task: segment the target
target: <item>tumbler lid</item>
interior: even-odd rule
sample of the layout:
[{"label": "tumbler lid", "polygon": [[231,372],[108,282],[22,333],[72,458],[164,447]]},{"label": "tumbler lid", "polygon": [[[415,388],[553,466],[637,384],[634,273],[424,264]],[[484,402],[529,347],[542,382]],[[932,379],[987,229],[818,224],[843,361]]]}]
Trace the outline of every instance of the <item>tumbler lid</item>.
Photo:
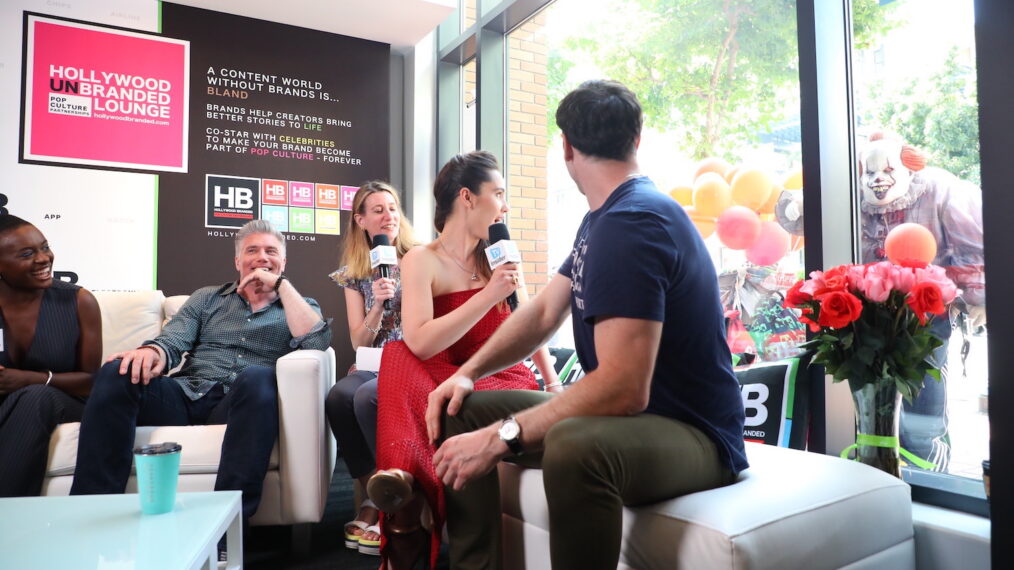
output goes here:
[{"label": "tumbler lid", "polygon": [[180,452],[183,446],[175,442],[162,442],[164,443],[146,444],[134,449],[133,453],[137,455],[153,455],[166,454]]}]

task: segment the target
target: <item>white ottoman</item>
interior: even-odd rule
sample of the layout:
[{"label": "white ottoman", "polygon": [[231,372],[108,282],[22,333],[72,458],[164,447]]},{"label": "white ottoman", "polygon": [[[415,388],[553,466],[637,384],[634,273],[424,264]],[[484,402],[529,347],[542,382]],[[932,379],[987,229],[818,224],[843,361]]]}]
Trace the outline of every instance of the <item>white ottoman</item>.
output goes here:
[{"label": "white ottoman", "polygon": [[[915,554],[909,485],[866,465],[818,454],[748,443],[747,452],[751,467],[732,485],[651,505],[624,510],[624,535],[619,568],[654,569],[771,569],[870,568],[915,569]],[[506,569],[549,569],[548,515],[540,470],[528,469],[505,463],[500,466]]]}]

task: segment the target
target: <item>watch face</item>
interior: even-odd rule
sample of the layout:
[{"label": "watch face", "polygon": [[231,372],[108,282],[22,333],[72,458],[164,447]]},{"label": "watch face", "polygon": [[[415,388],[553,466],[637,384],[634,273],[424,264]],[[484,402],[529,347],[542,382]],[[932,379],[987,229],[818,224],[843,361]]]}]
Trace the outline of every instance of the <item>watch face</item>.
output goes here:
[{"label": "watch face", "polygon": [[499,435],[502,440],[508,441],[517,438],[520,432],[520,426],[515,420],[511,420],[503,423],[499,429]]}]

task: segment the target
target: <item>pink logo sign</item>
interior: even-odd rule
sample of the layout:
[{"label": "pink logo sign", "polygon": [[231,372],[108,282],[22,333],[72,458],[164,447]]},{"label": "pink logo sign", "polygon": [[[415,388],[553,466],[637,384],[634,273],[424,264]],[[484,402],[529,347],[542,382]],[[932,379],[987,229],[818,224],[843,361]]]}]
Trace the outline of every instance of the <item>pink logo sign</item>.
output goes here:
[{"label": "pink logo sign", "polygon": [[358,191],[358,187],[352,186],[341,186],[341,205],[340,209],[348,211],[352,209],[354,195]]},{"label": "pink logo sign", "polygon": [[24,160],[177,172],[187,172],[187,149],[189,74],[189,42],[32,15],[28,22],[25,93]]},{"label": "pink logo sign", "polygon": [[297,206],[314,207],[314,183],[304,182],[290,182],[289,187],[289,206]]}]

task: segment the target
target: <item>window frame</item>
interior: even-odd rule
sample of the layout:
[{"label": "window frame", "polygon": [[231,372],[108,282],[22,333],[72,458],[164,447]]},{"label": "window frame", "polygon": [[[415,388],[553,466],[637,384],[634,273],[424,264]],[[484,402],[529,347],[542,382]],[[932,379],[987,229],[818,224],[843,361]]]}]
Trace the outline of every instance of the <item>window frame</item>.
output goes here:
[{"label": "window frame", "polygon": [[[797,5],[800,74],[802,161],[807,178],[805,267],[810,271],[859,259],[859,214],[854,165],[856,156],[852,102],[850,1],[798,0]],[[461,149],[460,123],[462,66],[476,57],[478,110],[476,147],[490,150],[506,161],[507,87],[506,34],[549,5],[553,0],[479,0],[476,21],[462,31],[460,11],[455,11],[440,28],[437,53],[438,69],[437,168]],[[1014,226],[1004,219],[1005,213],[1014,211],[1014,199],[1002,181],[1014,180],[1014,162],[1004,155],[1014,144],[1014,113],[1004,111],[1014,97],[1014,81],[1009,59],[997,54],[1014,53],[1014,41],[1008,31],[1014,28],[1014,7],[1005,0],[975,0],[982,185],[984,208],[984,238],[992,281],[1002,283],[1014,274],[1014,259],[1005,254],[1005,244],[1014,242]],[[839,448],[840,439],[855,437],[847,389],[826,380],[811,387],[814,416],[810,450],[823,453]],[[983,497],[954,492],[933,482],[931,474],[907,474],[916,501],[986,516],[990,510]],[[1002,315],[1014,315],[1014,300],[990,297],[989,370],[1014,370],[1014,351],[1002,350],[1014,337],[1014,323],[1003,321]],[[1010,480],[1014,430],[1014,414],[990,414],[992,481]],[[1010,492],[1003,485],[993,485],[992,504],[994,561],[998,560],[1004,530],[1011,535],[1014,516],[1011,506]],[[990,409],[1014,401],[1014,385],[1004,386],[996,374],[989,375]],[[836,214],[844,210],[851,216]]]}]

